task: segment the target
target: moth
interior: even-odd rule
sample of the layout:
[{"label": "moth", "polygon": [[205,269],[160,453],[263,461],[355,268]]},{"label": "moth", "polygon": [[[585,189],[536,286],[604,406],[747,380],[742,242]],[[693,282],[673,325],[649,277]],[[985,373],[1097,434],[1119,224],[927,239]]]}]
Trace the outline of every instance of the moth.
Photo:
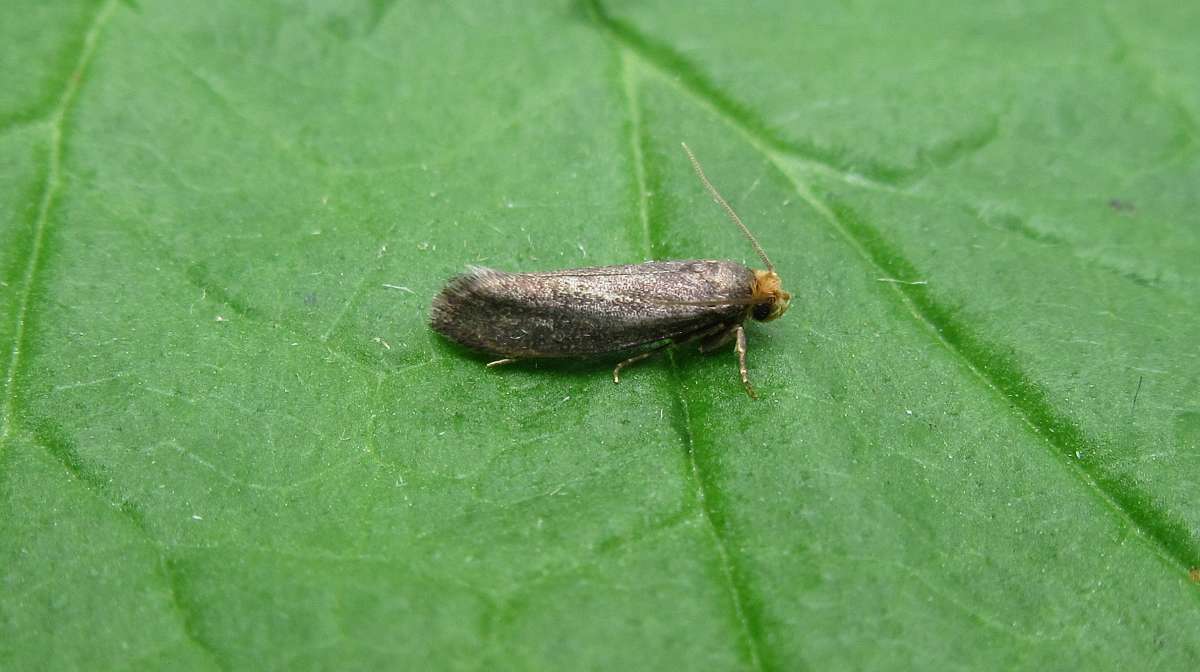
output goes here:
[{"label": "moth", "polygon": [[758,398],[749,378],[746,360],[747,344],[743,323],[749,318],[766,323],[785,314],[791,299],[768,256],[733,209],[710,183],[697,159],[684,142],[683,148],[703,186],[750,242],[767,269],[759,271],[729,260],[652,261],[638,264],[582,268],[530,273],[512,273],[472,266],[467,272],[450,279],[432,302],[430,325],[434,331],[464,346],[500,357],[487,364],[489,368],[526,359],[582,357],[624,352],[632,355],[615,365],[612,381],[619,384],[621,370],[673,346],[697,342],[700,352],[708,352],[734,342],[742,385],[751,398]]}]

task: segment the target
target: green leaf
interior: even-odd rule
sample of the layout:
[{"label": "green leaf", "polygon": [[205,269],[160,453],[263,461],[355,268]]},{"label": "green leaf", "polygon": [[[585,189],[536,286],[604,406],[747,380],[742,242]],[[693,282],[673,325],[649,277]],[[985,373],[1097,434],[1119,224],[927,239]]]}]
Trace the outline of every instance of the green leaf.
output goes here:
[{"label": "green leaf", "polygon": [[[1194,669],[1200,660],[1200,511],[1193,505],[1200,476],[1200,201],[1200,12],[1186,3],[881,4],[564,2],[535,3],[27,3],[0,26],[0,491],[0,669],[908,669],[983,668]],[[527,271],[667,258],[754,258],[752,250],[707,198],[678,146],[685,139],[767,250],[795,298],[783,320],[749,326],[751,375],[763,400],[745,398],[732,354],[679,353],[630,368],[619,387],[608,381],[612,361],[520,364],[498,369],[429,332],[428,299],[466,264]]]}]

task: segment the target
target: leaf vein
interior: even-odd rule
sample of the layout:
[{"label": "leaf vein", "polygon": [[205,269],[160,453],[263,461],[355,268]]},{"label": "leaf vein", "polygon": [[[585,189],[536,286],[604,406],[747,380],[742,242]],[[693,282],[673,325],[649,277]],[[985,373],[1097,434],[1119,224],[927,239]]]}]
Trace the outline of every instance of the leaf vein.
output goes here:
[{"label": "leaf vein", "polygon": [[62,163],[65,119],[73,104],[82,85],[83,77],[94,53],[101,31],[115,10],[117,0],[109,0],[97,13],[86,31],[78,59],[49,118],[49,156],[33,227],[32,238],[14,318],[13,334],[0,409],[0,447],[11,434],[14,421],[17,375],[19,370],[33,295],[38,273],[41,269],[44,246],[52,207],[62,181]]},{"label": "leaf vein", "polygon": [[[1153,496],[1095,458],[1101,453],[1097,444],[1078,423],[1053,406],[1041,386],[1022,371],[1009,356],[977,334],[928,292],[928,287],[885,283],[891,294],[930,336],[954,355],[971,375],[1002,399],[1093,496],[1147,542],[1147,548],[1168,566],[1185,574],[1200,566],[1200,542],[1191,534],[1185,521],[1158,507]],[[843,205],[822,201],[788,166],[795,151],[783,145],[771,131],[726,103],[728,96],[698,77],[690,66],[683,70],[682,60],[666,47],[651,43],[634,29],[607,16],[597,0],[592,0],[593,13],[601,27],[623,48],[663,75],[663,80],[714,113],[745,138],[753,148],[769,160],[809,206],[813,208],[879,277],[925,277],[872,226]],[[837,168],[836,163],[826,162],[826,168]]]},{"label": "leaf vein", "polygon": [[172,569],[176,561],[169,557],[162,545],[151,533],[142,512],[136,503],[122,498],[111,490],[111,480],[102,469],[90,468],[84,463],[71,441],[51,422],[44,420],[34,420],[29,431],[29,436],[33,443],[57,461],[71,477],[129,521],[135,531],[158,555],[160,578],[164,581],[170,606],[180,621],[180,627],[185,639],[202,651],[219,670],[229,669],[212,645],[199,636],[194,627],[194,616],[190,610],[186,609],[180,599],[181,587],[177,572]]},{"label": "leaf vein", "polygon": [[[752,669],[763,671],[763,644],[757,617],[751,619],[748,614],[748,598],[730,550],[724,525],[718,525],[714,518],[713,497],[715,486],[697,459],[688,404],[682,392],[678,370],[673,354],[668,353],[676,418],[674,424],[682,443],[687,468],[705,530],[711,539],[725,585],[740,632],[741,646]],[[623,90],[630,122],[630,145],[637,183],[639,216],[642,224],[643,240],[646,255],[653,255],[654,249],[649,213],[646,164],[643,144],[645,140],[637,91],[636,66],[628,49],[617,43],[617,49],[620,54]]]}]

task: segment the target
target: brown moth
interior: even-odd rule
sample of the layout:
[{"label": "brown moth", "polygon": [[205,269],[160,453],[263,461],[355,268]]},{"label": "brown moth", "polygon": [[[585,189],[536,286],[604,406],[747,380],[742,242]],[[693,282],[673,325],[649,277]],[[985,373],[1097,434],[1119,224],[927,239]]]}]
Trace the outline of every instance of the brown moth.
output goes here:
[{"label": "brown moth", "polygon": [[700,352],[712,351],[734,340],[742,384],[751,398],[758,398],[749,380],[746,362],[746,339],[743,324],[748,317],[760,321],[771,321],[786,313],[791,298],[763,249],[730,206],[713,187],[689,148],[682,144],[702,184],[751,243],[768,270],[754,270],[734,261],[710,260],[657,261],[638,264],[573,269],[533,273],[511,273],[476,267],[450,280],[432,302],[431,328],[463,346],[502,357],[486,366],[492,367],[524,359],[577,357],[634,350],[643,346],[651,346],[618,363],[612,373],[616,384],[622,369],[662,351],[667,346],[698,342]]}]

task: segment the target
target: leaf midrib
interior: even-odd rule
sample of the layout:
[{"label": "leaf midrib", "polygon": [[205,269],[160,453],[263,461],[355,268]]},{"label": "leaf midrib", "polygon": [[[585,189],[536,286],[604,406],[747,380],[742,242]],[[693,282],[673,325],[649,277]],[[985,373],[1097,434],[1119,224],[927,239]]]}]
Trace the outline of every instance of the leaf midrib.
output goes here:
[{"label": "leaf midrib", "polygon": [[[1109,474],[1095,462],[1075,457],[1099,454],[1096,446],[1079,425],[1051,404],[1034,380],[1023,374],[1015,364],[998,355],[999,350],[974,334],[921,287],[889,283],[889,292],[933,339],[948,350],[983,387],[1004,400],[1004,406],[1012,411],[1043,445],[1047,446],[1093,497],[1136,531],[1151,553],[1174,571],[1186,576],[1191,569],[1200,566],[1200,549],[1188,536],[1186,524],[1153,505],[1150,497]],[[849,224],[845,218],[850,209],[823,202],[789,166],[794,156],[849,183],[866,181],[870,187],[892,191],[891,180],[880,182],[844,171],[837,163],[788,145],[780,150],[780,140],[765,130],[764,125],[737,113],[744,107],[712,85],[695,66],[663,44],[652,41],[628,23],[611,18],[599,0],[590,0],[591,17],[599,30],[683,95],[709,111],[748,141],[793,187],[799,196],[815,210],[873,271],[889,277],[922,277],[877,230],[864,223]]]},{"label": "leaf midrib", "polygon": [[[668,353],[668,364],[671,374],[669,385],[673,399],[673,424],[679,437],[700,518],[711,541],[739,631],[740,646],[751,669],[763,671],[763,642],[757,625],[762,619],[748,615],[746,594],[737,579],[739,572],[731,555],[724,526],[716,524],[712,503],[714,486],[710,474],[704,473],[696,457],[696,449],[689,406],[681,387],[677,363],[672,353]],[[641,225],[643,252],[646,259],[653,259],[655,243],[649,215],[649,194],[644,146],[645,140],[638,89],[637,65],[632,54],[620,44],[614,44],[615,49],[620,59],[621,87],[629,118],[631,159],[634,167],[638,213]]]}]

